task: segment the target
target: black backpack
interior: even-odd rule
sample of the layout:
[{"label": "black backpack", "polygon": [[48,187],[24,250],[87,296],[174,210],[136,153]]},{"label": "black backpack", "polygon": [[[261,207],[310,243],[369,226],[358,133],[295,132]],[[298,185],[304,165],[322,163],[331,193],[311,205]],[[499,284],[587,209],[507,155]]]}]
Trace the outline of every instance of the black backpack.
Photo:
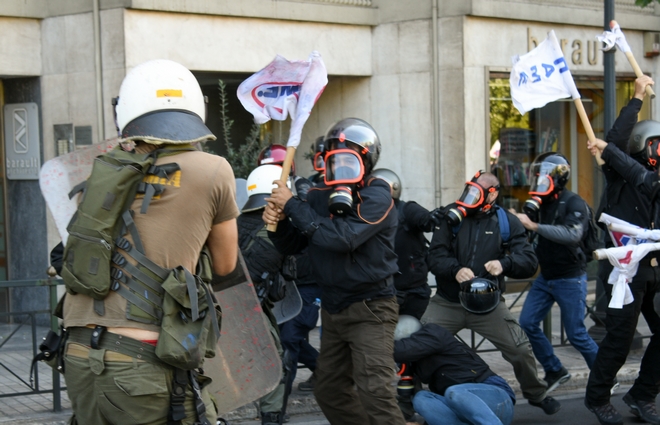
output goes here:
[{"label": "black backpack", "polygon": [[[580,242],[578,247],[579,251],[577,254],[579,258],[580,253],[584,256],[587,263],[594,259],[593,252],[602,246],[599,239],[599,229],[595,219],[595,214],[592,208],[583,200],[582,200],[585,206],[587,215],[587,225],[581,241]],[[563,223],[566,213],[566,205],[574,196],[578,196],[577,194],[570,192],[563,192],[571,195],[560,201],[553,223],[560,217]]]}]

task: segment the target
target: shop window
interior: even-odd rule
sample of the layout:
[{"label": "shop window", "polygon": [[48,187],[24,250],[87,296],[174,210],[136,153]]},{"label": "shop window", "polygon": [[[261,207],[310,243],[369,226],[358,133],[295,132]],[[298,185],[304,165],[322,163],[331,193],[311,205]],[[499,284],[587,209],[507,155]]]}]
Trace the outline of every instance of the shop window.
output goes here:
[{"label": "shop window", "polygon": [[[499,203],[506,208],[513,208],[519,211],[528,196],[529,184],[529,167],[537,155],[549,151],[559,152],[566,156],[571,164],[571,177],[566,187],[582,196],[596,210],[603,190],[604,183],[600,170],[595,161],[586,148],[587,136],[577,114],[575,106],[571,99],[557,101],[522,115],[514,108],[510,96],[508,74],[500,74],[492,73],[489,83],[490,101],[490,135],[489,146],[491,169],[500,179],[501,187]],[[576,84],[581,94],[584,106],[597,137],[604,138],[603,129],[603,117],[604,101],[602,77],[581,77],[575,76]],[[616,113],[627,103],[634,93],[634,80],[630,78],[622,78],[616,82],[617,98]],[[639,120],[650,119],[650,109],[646,101],[640,113]]]}]

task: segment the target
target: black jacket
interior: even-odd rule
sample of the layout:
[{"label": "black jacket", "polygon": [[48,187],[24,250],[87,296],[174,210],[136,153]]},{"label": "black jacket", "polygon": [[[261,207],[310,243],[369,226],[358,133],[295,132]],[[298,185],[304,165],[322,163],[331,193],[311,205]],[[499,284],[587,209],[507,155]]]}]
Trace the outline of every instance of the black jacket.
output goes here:
[{"label": "black jacket", "polygon": [[[606,163],[601,166],[607,185],[597,216],[602,212],[627,221],[632,224],[645,228],[649,228],[651,219],[651,205],[646,196],[627,180],[610,165]],[[628,144],[633,128],[637,121],[638,113],[642,105],[642,101],[632,97],[627,106],[623,107],[612,128],[607,134],[606,141],[615,145],[624,152],[628,152],[629,148]],[[605,231],[605,247],[615,246]]]},{"label": "black jacket", "polygon": [[651,202],[650,223],[650,228],[656,229],[660,220],[660,182],[660,178],[656,172],[650,171],[622,151],[613,144],[610,144],[603,150],[602,159],[643,194],[647,203]]},{"label": "black jacket", "polygon": [[[586,260],[584,256],[578,254],[578,246],[588,226],[588,212],[586,203],[581,197],[565,188],[553,202],[544,202],[541,207],[539,225],[536,233],[538,237],[535,250],[543,277],[549,279],[571,278],[581,276],[586,270]],[[563,218],[560,210],[563,209]],[[561,207],[562,203],[566,207]]]},{"label": "black jacket", "polygon": [[314,276],[322,291],[322,306],[330,313],[337,313],[357,301],[394,296],[393,275],[397,269],[394,241],[397,223],[397,213],[391,197],[389,184],[383,180],[370,178],[365,185],[356,190],[353,209],[342,217],[331,217],[328,208],[328,201],[333,189],[323,184],[310,189],[306,201],[291,197],[283,210],[289,219],[280,222],[276,232],[269,232],[269,236],[281,253],[288,255],[300,252],[304,247],[309,246],[309,253]]},{"label": "black jacket", "polygon": [[507,248],[503,246],[497,214],[492,210],[488,213],[482,213],[464,218],[460,228],[455,236],[449,224],[444,220],[435,228],[428,256],[429,268],[436,278],[437,288],[437,294],[441,296],[448,301],[458,303],[459,285],[455,278],[459,270],[464,267],[470,268],[476,276],[492,278],[483,267],[490,260],[500,260],[504,272],[498,278],[500,287],[504,292],[503,276],[520,279],[529,277],[535,273],[537,268],[537,260],[532,247],[528,241],[526,232],[519,219],[506,211],[509,220],[510,236]]},{"label": "black jacket", "polygon": [[399,363],[414,363],[414,372],[423,383],[427,384],[432,392],[443,395],[446,389],[452,385],[468,383],[480,383],[489,377],[496,375],[478,355],[466,345],[460,342],[449,332],[444,328],[430,322],[409,337],[394,342],[394,360]]},{"label": "black jacket", "polygon": [[427,285],[428,275],[428,268],[426,256],[428,249],[428,243],[423,232],[432,232],[434,225],[431,213],[427,209],[412,201],[407,202],[395,200],[399,221],[395,241],[395,251],[398,257],[398,271],[394,276],[394,285],[397,290],[403,291]]},{"label": "black jacket", "polygon": [[278,284],[280,280],[280,274],[285,258],[275,247],[268,237],[262,217],[262,209],[241,214],[237,219],[238,235],[239,247],[243,256],[252,281],[258,294],[260,299],[265,299],[266,295],[266,291],[270,289],[273,284]]}]

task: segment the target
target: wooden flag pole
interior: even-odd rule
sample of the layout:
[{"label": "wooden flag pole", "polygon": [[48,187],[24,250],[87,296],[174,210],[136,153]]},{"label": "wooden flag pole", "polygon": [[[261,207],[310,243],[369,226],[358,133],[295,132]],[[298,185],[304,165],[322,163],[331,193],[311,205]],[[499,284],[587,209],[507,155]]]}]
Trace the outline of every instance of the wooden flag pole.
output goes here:
[{"label": "wooden flag pole", "polygon": [[[282,182],[286,185],[286,183],[288,180],[291,168],[292,163],[295,156],[296,148],[294,147],[287,147],[287,151],[286,154],[285,159],[282,166],[282,172],[280,180]],[[277,224],[267,224],[267,230],[274,233],[277,229]]]},{"label": "wooden flag pole", "polygon": [[[577,110],[590,142],[595,142],[596,138],[595,134],[592,127],[580,98],[573,99],[576,106]],[[604,161],[600,157],[600,155],[596,155],[596,160],[599,166],[604,164]]]},{"label": "wooden flag pole", "polygon": [[[633,69],[635,73],[636,77],[640,77],[644,75],[636,60],[631,51],[625,52],[625,54]],[[653,89],[648,84],[645,89],[647,94],[651,99],[655,99],[655,94]]]},{"label": "wooden flag pole", "polygon": [[[625,54],[629,62],[632,67],[635,74],[638,78],[644,75],[635,58],[631,50],[624,53]],[[655,99],[655,94],[653,90],[650,85],[647,85],[645,89],[646,93],[651,99]],[[614,28],[618,23],[613,19],[610,23],[610,28]]]}]

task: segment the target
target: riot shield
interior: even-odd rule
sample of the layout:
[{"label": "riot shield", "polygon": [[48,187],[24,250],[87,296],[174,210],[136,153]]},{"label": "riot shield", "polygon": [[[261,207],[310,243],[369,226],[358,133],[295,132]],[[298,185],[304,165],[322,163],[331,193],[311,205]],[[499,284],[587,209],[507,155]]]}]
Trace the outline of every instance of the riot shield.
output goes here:
[{"label": "riot shield", "polygon": [[285,288],[285,296],[282,300],[275,302],[273,307],[272,312],[276,319],[278,325],[292,319],[298,315],[302,309],[303,302],[296,285],[293,281],[286,281]]},{"label": "riot shield", "polygon": [[267,318],[263,313],[244,261],[239,251],[240,262],[245,276],[245,283],[215,293],[223,310],[221,335],[216,356],[206,360],[203,367],[206,374],[214,380],[209,386],[209,391],[215,395],[219,414],[234,410],[271,392],[280,382],[282,375],[282,363],[267,325]]},{"label": "riot shield", "polygon": [[[245,282],[215,294],[223,310],[222,327],[216,357],[212,359],[207,359],[204,365],[205,374],[213,379],[210,389],[216,396],[220,413],[225,413],[251,402],[270,392],[281,380],[282,364],[251,281],[241,256],[240,260],[245,278]],[[87,179],[91,172],[95,157],[114,148],[118,143],[118,139],[113,139],[53,158],[44,164],[40,172],[40,188],[56,224],[57,228],[65,244],[68,236],[67,227],[77,208],[78,198],[69,199],[68,194],[73,188]]]},{"label": "riot shield", "polygon": [[244,206],[248,199],[247,185],[247,181],[242,178],[236,178],[236,202],[239,210],[242,210],[243,206]]},{"label": "riot shield", "polygon": [[114,148],[119,143],[119,139],[111,139],[99,144],[91,145],[54,158],[44,163],[40,171],[39,182],[42,194],[53,217],[58,231],[65,245],[68,237],[67,227],[77,208],[78,197],[69,198],[68,194],[74,187],[87,179],[91,173],[94,158]]}]

